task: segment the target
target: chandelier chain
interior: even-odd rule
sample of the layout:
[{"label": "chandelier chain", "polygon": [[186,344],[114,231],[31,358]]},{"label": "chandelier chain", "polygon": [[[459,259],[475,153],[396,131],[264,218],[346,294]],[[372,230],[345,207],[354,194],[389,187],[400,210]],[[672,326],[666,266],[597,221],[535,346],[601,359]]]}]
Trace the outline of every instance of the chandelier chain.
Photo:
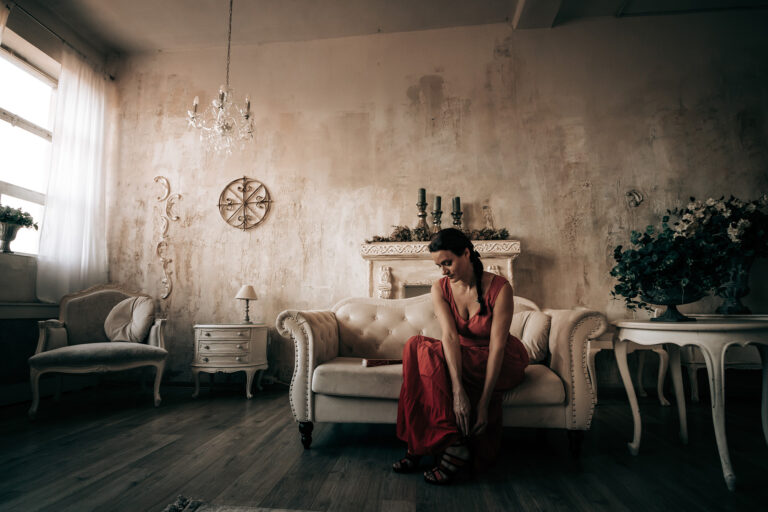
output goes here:
[{"label": "chandelier chain", "polygon": [[230,0],[229,5],[229,14],[228,37],[227,49],[226,72],[226,88],[229,89],[230,79],[230,64],[231,42],[232,25],[233,11],[233,0]]}]

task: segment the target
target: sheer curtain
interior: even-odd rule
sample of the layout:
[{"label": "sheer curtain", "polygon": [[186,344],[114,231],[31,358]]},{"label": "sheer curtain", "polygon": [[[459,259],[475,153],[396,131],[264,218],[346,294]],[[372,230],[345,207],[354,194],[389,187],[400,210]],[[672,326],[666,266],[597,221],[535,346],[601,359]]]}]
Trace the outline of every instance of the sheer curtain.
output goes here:
[{"label": "sheer curtain", "polygon": [[42,301],[58,302],[63,295],[108,281],[106,226],[104,152],[106,89],[103,75],[95,70],[66,46],[62,56],[62,69],[59,79],[53,137],[50,174],[38,257],[37,296]]},{"label": "sheer curtain", "polygon": [[8,17],[10,13],[10,6],[9,6],[2,2],[0,2],[0,44],[2,41],[3,34],[7,21]]}]

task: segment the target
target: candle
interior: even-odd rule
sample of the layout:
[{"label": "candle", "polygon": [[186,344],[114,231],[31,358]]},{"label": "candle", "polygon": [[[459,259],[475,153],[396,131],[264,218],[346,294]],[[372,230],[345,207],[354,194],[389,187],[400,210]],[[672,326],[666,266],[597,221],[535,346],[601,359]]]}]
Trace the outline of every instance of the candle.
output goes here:
[{"label": "candle", "polygon": [[193,105],[195,108],[196,109],[198,107],[199,103],[199,97],[197,96],[195,96],[193,101]]},{"label": "candle", "polygon": [[424,188],[420,188],[418,192],[418,203],[425,203],[426,201],[426,191]]},{"label": "candle", "polygon": [[460,197],[459,198],[458,196],[453,198],[453,212],[460,212],[461,210]]},{"label": "candle", "polygon": [[436,211],[440,211],[441,209],[441,196],[436,196],[435,201],[435,209]]}]

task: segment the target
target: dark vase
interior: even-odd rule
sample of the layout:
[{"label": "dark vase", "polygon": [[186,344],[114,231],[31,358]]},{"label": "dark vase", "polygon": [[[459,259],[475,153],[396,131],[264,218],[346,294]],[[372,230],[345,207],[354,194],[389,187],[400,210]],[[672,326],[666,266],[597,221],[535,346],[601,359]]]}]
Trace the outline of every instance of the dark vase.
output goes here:
[{"label": "dark vase", "polygon": [[16,236],[18,231],[21,227],[19,224],[3,222],[0,222],[0,240],[2,243],[0,247],[1,252],[6,253],[12,253],[10,246],[10,242],[14,240]]},{"label": "dark vase", "polygon": [[727,315],[751,314],[749,308],[743,305],[739,299],[749,294],[749,273],[755,256],[738,256],[732,258],[728,272],[728,278],[718,290],[717,295],[723,299],[722,304],[716,309],[716,313]]},{"label": "dark vase", "polygon": [[704,291],[698,290],[684,289],[682,287],[672,290],[655,290],[651,292],[645,292],[641,295],[643,300],[651,304],[667,306],[666,311],[661,315],[650,320],[654,322],[679,322],[696,321],[696,319],[684,315],[677,310],[678,305],[690,303],[698,301],[705,295]]}]

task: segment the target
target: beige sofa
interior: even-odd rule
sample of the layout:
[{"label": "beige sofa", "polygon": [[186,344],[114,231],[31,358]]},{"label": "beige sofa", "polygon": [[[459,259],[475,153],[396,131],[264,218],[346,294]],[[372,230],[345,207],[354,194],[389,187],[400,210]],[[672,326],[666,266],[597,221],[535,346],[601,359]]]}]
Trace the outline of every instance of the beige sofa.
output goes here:
[{"label": "beige sofa", "polygon": [[[327,311],[283,311],[275,323],[280,334],[293,339],[295,346],[295,366],[289,393],[293,415],[298,423],[303,446],[310,448],[313,422],[395,423],[402,376],[402,365],[362,368],[362,358],[401,358],[404,344],[411,336],[420,334],[440,339],[441,332],[429,294],[418,297],[394,300],[363,298],[344,299]],[[505,426],[555,428],[568,430],[572,449],[577,454],[584,431],[589,429],[594,407],[593,388],[587,369],[587,339],[601,335],[606,327],[606,319],[601,313],[587,310],[541,310],[529,300],[515,296],[515,313],[510,331],[523,341],[532,357],[532,364],[527,368],[524,382],[504,396],[503,422]]]}]

